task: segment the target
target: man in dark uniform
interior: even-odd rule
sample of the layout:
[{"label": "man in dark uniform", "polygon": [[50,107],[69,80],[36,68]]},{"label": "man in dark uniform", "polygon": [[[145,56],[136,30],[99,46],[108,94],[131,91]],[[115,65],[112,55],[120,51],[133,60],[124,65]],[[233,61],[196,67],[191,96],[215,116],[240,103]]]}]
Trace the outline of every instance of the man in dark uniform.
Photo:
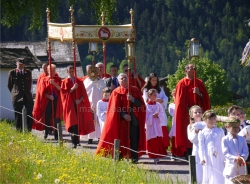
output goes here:
[{"label": "man in dark uniform", "polygon": [[[16,61],[17,68],[10,71],[9,70],[8,81],[8,88],[11,94],[11,97],[14,110],[16,111],[15,114],[16,129],[21,131],[22,129],[22,113],[21,115],[24,105],[27,110],[27,115],[32,116],[33,104],[33,100],[31,90],[32,84],[32,80],[31,71],[29,70],[24,69],[25,63],[25,59],[23,58],[17,58]],[[32,128],[32,124],[33,120],[29,117],[27,117],[27,128],[30,132]]]}]

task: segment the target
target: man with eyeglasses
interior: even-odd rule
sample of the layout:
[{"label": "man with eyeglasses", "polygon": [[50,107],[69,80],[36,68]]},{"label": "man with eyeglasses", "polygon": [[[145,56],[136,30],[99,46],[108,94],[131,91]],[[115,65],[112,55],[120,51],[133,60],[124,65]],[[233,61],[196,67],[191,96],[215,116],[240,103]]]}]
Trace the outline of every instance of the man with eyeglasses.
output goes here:
[{"label": "man with eyeglasses", "polygon": [[[20,131],[22,130],[22,114],[22,110],[24,106],[27,110],[27,115],[32,116],[33,104],[33,100],[31,91],[32,87],[32,78],[31,71],[24,68],[25,66],[25,59],[23,58],[17,58],[16,61],[17,68],[10,71],[9,70],[8,83],[8,88],[11,94],[11,96],[13,107],[16,112],[15,113],[15,117],[16,129]],[[32,124],[33,120],[29,117],[27,117],[27,128],[30,132],[32,128]]]},{"label": "man with eyeglasses", "polygon": [[[185,155],[186,159],[188,155],[191,155],[192,151],[192,145],[187,136],[187,127],[189,123],[189,113],[188,115],[189,108],[195,105],[199,105],[202,109],[203,112],[210,109],[210,99],[206,88],[204,84],[200,79],[196,78],[196,87],[194,87],[194,69],[195,69],[193,64],[189,64],[185,66],[185,70],[186,76],[178,82],[176,86],[175,107],[176,132],[176,135],[175,144],[177,148],[186,149],[187,151]],[[197,104],[195,104],[194,95],[195,93],[197,97]]]},{"label": "man with eyeglasses", "polygon": [[[120,158],[132,158],[132,163],[138,163],[138,159],[143,153],[139,151],[145,150],[145,129],[144,131],[146,114],[144,101],[140,92],[139,89],[133,86],[130,87],[131,91],[129,95],[128,88],[128,79],[126,73],[122,73],[118,75],[118,79],[120,86],[114,89],[109,100],[108,108],[106,116],[106,119],[98,146],[95,154],[104,154],[103,157],[113,152],[113,146],[108,143],[113,143],[115,139],[119,139],[121,148],[120,151]],[[129,149],[135,150],[131,152]]]},{"label": "man with eyeglasses", "polygon": [[104,64],[100,62],[99,62],[94,66],[98,68],[98,77],[101,79],[105,79],[111,77],[111,75],[106,73],[105,75],[104,72]]},{"label": "man with eyeglasses", "polygon": [[[136,74],[133,74],[131,71],[130,83],[132,86],[136,86],[139,90],[141,90],[143,86],[144,86],[146,82],[145,81],[140,75]],[[123,73],[125,73],[128,77],[128,64],[124,64],[126,65],[123,65]]]}]

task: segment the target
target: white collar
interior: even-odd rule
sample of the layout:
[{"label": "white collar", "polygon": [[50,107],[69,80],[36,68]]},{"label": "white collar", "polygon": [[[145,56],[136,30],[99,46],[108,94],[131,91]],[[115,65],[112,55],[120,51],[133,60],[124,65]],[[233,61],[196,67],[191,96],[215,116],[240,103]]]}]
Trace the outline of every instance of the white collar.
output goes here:
[{"label": "white collar", "polygon": [[[229,140],[230,140],[234,139],[233,135],[229,132],[228,133]],[[238,135],[236,135],[236,139],[238,139]]]}]

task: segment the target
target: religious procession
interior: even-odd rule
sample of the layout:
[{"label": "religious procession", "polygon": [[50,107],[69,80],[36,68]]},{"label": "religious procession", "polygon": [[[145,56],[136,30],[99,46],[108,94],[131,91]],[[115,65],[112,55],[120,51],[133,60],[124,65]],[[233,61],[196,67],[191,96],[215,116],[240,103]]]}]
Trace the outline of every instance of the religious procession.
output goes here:
[{"label": "religious procession", "polygon": [[[74,18],[74,8],[70,7],[70,13],[71,23],[50,23],[50,10],[47,9],[47,21],[48,35],[47,39],[48,51],[48,60],[42,66],[42,74],[37,78],[35,99],[32,95],[32,80],[31,71],[25,68],[26,58],[16,58],[16,68],[9,71],[7,83],[15,113],[15,122],[16,130],[22,132],[24,128],[23,109],[26,109],[27,117],[25,125],[29,133],[35,130],[43,132],[43,139],[47,140],[49,135],[53,135],[55,140],[60,142],[64,139],[58,127],[63,125],[71,137],[71,149],[78,149],[81,145],[81,137],[86,137],[88,146],[98,143],[94,155],[113,158],[117,161],[128,160],[132,164],[139,164],[143,155],[153,160],[154,165],[160,164],[162,158],[169,156],[175,161],[180,160],[193,161],[194,170],[190,172],[190,183],[204,184],[241,183],[250,182],[250,158],[249,154],[250,142],[250,123],[242,106],[232,104],[226,111],[227,116],[219,114],[211,107],[209,90],[205,83],[199,77],[198,73],[199,65],[198,61],[203,53],[198,39],[192,38],[188,44],[188,62],[180,69],[184,74],[167,96],[165,88],[160,83],[160,78],[158,74],[153,72],[147,74],[145,78],[136,72],[136,33],[134,17],[134,11],[130,9],[131,23],[123,25],[105,25],[104,13],[102,17],[102,25],[76,25]],[[67,77],[62,79],[57,70],[57,66],[52,60],[51,41],[72,42],[72,54],[74,62],[66,67]],[[122,67],[122,71],[118,73],[119,67],[114,64],[109,66],[107,74],[106,47],[108,43],[125,43],[125,49],[127,62]],[[86,72],[85,76],[79,76],[76,69],[76,44],[89,43],[89,53],[92,57],[92,62],[86,65]],[[250,62],[250,41],[244,49],[241,60],[241,64],[247,66]],[[95,56],[98,48],[98,44],[103,46],[103,62],[96,62]],[[168,119],[173,123],[168,128]]]}]

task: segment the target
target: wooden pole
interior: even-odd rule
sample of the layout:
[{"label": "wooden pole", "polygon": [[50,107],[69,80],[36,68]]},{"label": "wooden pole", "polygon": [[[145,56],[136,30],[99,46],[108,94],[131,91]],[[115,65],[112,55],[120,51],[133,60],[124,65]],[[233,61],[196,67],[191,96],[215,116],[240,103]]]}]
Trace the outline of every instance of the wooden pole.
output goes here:
[{"label": "wooden pole", "polygon": [[57,122],[58,136],[58,142],[60,147],[64,146],[63,145],[63,141],[62,130],[62,125],[60,121],[58,124]]},{"label": "wooden pole", "polygon": [[[198,87],[197,86],[196,81],[196,56],[194,59],[194,88]],[[194,93],[194,100],[196,106],[197,104],[197,95],[198,94]]]},{"label": "wooden pole", "polygon": [[[131,93],[131,88],[129,87],[131,87],[130,83],[131,77],[131,60],[129,57],[128,62],[128,95],[132,94]],[[128,145],[126,146],[130,147],[130,122],[128,122]],[[127,111],[128,115],[132,116],[131,115],[130,106],[131,103],[129,99],[128,100],[128,104]],[[129,157],[129,149],[127,149],[127,160]]]},{"label": "wooden pole", "polygon": [[[52,62],[51,53],[51,44],[49,36],[49,31],[48,27],[49,29],[48,23],[50,23],[50,11],[48,7],[46,11],[47,15],[47,25],[48,39],[47,37],[48,45],[48,57],[50,72],[50,79],[53,79],[52,74],[52,70],[51,66]],[[53,102],[51,102],[52,106],[52,121],[53,127],[55,127],[54,122],[54,100],[50,100]],[[53,95],[53,87],[51,83],[50,86],[52,97]]]},{"label": "wooden pole", "polygon": [[[103,42],[103,55],[104,69],[104,76],[106,76],[106,44],[107,43]],[[105,16],[103,11],[101,15],[102,19],[102,26],[106,25],[105,24]]]},{"label": "wooden pole", "polygon": [[[73,15],[74,11],[73,6],[72,7],[71,5],[69,10],[71,14],[71,18],[72,32],[72,49],[73,53],[74,65],[74,83],[77,83],[77,79],[76,64],[76,54],[75,41],[74,34],[75,30],[74,13]],[[78,137],[79,135],[78,139],[80,139],[80,131],[79,127],[80,121],[79,123],[79,118],[77,118],[78,124]],[[76,104],[76,113],[78,117],[79,115],[78,104]],[[77,88],[75,91],[76,97],[77,100],[79,97],[78,91]]]},{"label": "wooden pole", "polygon": [[114,154],[113,152],[114,157],[113,160],[115,161],[119,161],[120,157],[120,140],[119,139],[115,139],[114,142]]},{"label": "wooden pole", "polygon": [[25,133],[27,128],[27,109],[24,107],[22,110],[22,132]]},{"label": "wooden pole", "polygon": [[189,157],[189,169],[190,173],[189,171],[190,178],[190,182],[191,184],[196,183],[196,167],[195,156],[191,155]]}]

